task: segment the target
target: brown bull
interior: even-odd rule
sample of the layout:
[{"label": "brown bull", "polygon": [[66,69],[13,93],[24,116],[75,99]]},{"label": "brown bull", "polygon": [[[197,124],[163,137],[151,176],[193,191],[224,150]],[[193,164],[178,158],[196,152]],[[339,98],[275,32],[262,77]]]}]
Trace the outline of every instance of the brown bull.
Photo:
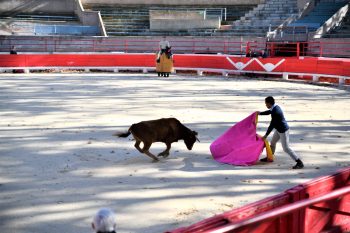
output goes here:
[{"label": "brown bull", "polygon": [[[196,140],[198,140],[197,137],[198,133],[189,129],[185,126],[178,120],[175,118],[163,118],[161,119],[148,121],[144,121],[131,125],[127,132],[123,133],[117,133],[113,136],[124,137],[128,137],[131,133],[136,141],[135,146],[138,151],[145,154],[153,159],[154,163],[159,160],[156,156],[149,152],[152,143],[157,142],[162,142],[166,144],[167,148],[157,156],[167,157],[171,148],[171,143],[176,142],[179,140],[184,140],[185,143],[188,150],[191,150]],[[140,146],[141,141],[144,145],[141,150]]]}]

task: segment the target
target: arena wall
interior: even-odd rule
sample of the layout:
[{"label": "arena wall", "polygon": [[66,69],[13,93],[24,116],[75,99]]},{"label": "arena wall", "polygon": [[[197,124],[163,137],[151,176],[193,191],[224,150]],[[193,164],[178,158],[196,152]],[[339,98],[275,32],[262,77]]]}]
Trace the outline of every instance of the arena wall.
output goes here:
[{"label": "arena wall", "polygon": [[[228,74],[239,74],[252,73],[272,75],[280,75],[285,80],[289,79],[289,76],[299,76],[306,81],[337,83],[340,85],[349,85],[350,75],[350,59],[342,58],[301,57],[285,57],[255,58],[240,56],[224,55],[192,54],[176,54],[173,56],[175,63],[175,72],[180,71],[196,71],[199,76],[205,72],[214,73],[220,73],[224,76],[228,76]],[[62,69],[83,69],[87,71],[91,69],[109,69],[119,73],[119,70],[142,70],[143,72],[154,71],[156,67],[156,54],[152,53],[124,53],[114,54],[110,53],[90,54],[84,54],[67,53],[63,54],[20,54],[16,55],[6,54],[0,54],[0,72],[15,69],[23,69],[28,74],[30,69],[47,69],[59,70]]]},{"label": "arena wall", "polygon": [[2,0],[0,6],[0,14],[4,14],[21,13],[39,12],[52,13],[67,13],[72,14],[76,8],[76,4],[74,0],[29,0],[31,1],[25,0]]}]

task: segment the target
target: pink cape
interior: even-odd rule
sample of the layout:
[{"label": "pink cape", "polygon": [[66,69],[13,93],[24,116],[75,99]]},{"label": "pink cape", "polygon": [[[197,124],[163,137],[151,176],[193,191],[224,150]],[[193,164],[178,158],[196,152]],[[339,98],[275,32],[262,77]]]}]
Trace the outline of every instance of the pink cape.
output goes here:
[{"label": "pink cape", "polygon": [[237,123],[226,131],[226,132],[214,141],[210,146],[210,150],[214,159],[218,162],[244,166],[251,165],[256,163],[265,146],[264,140],[256,134],[256,129],[257,113],[255,112],[243,120]]}]

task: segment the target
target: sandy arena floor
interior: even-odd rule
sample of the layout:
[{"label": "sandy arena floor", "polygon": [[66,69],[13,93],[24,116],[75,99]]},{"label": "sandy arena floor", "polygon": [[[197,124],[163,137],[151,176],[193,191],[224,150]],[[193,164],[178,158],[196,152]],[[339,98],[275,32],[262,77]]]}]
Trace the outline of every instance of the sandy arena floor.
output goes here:
[{"label": "sandy arena floor", "polygon": [[[298,184],[349,166],[350,136],[350,92],[335,87],[319,86],[294,82],[285,82],[216,77],[173,76],[169,78],[156,78],[154,74],[66,74],[44,75],[36,74],[22,75],[0,74],[0,138],[0,228],[3,233],[81,233],[92,232],[90,225],[92,217],[100,207],[110,207],[116,211],[118,218],[118,233],[157,233],[191,224],[203,219],[281,192]],[[255,111],[265,110],[264,97],[272,94],[282,108],[291,127],[291,146],[303,159],[306,166],[304,170],[291,170],[294,163],[282,150],[279,143],[276,152],[277,162],[246,167],[237,167],[218,163],[212,159],[209,149],[210,143],[232,125]],[[158,163],[151,163],[150,159],[136,150],[131,139],[121,139],[111,136],[114,132],[127,130],[132,123],[164,117],[175,117],[190,128],[199,132],[200,143],[196,143],[192,151],[188,151],[182,141],[173,144],[170,156]],[[261,116],[258,126],[260,134],[264,134],[271,116]],[[157,143],[150,149],[156,154],[165,148],[163,144]]]}]

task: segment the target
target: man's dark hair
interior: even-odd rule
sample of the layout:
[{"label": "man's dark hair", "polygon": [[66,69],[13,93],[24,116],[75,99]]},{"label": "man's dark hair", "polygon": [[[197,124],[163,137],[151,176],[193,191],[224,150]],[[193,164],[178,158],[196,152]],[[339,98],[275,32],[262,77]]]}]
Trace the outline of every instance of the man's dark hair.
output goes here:
[{"label": "man's dark hair", "polygon": [[273,106],[275,103],[275,101],[273,97],[271,96],[269,96],[265,98],[265,102],[268,103],[272,104]]}]

